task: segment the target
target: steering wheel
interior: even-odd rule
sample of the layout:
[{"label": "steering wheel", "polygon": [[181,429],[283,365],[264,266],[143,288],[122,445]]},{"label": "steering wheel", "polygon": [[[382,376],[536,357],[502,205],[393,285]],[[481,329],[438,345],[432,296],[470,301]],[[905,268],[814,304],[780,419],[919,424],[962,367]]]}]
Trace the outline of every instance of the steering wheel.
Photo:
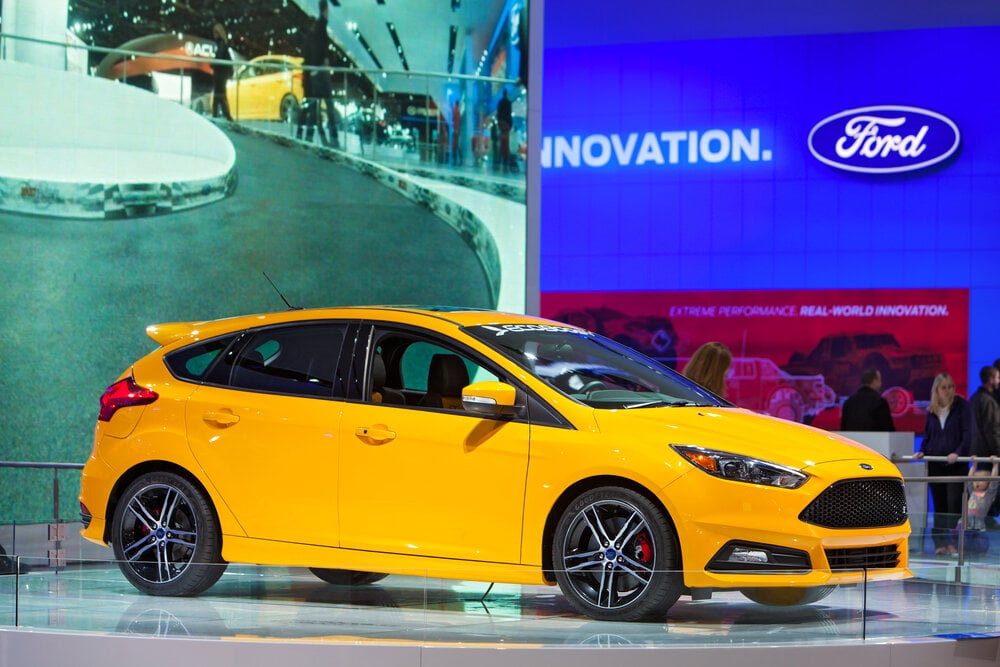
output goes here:
[{"label": "steering wheel", "polygon": [[589,396],[593,392],[598,390],[607,389],[607,387],[602,381],[598,380],[595,380],[588,382],[581,387],[577,393],[583,394]]}]

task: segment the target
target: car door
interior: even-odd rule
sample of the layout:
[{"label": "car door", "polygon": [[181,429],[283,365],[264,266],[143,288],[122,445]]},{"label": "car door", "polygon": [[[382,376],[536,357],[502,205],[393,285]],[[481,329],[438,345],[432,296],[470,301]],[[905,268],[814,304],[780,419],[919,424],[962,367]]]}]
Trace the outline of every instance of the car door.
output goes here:
[{"label": "car door", "polygon": [[347,326],[342,323],[298,323],[250,331],[209,372],[210,384],[198,388],[187,402],[186,415],[189,443],[207,478],[251,538],[336,546],[339,533],[337,509],[338,431],[344,402],[333,397],[342,390],[337,368]]},{"label": "car door", "polygon": [[[434,387],[428,376],[434,355],[457,357],[469,376],[451,385],[497,379],[501,371],[468,353],[421,332],[376,327],[369,356],[361,357],[365,378],[361,400],[347,404],[342,422],[339,488],[342,547],[354,549],[503,563],[519,562],[524,492],[529,450],[529,426],[526,420],[483,418],[458,407],[429,405],[426,399]],[[373,391],[371,373],[378,354],[387,371],[384,391]],[[384,402],[387,395],[402,396],[406,404]]]},{"label": "car door", "polygon": [[259,118],[267,120],[275,120],[280,118],[280,105],[282,97],[287,93],[291,92],[289,83],[290,78],[286,70],[282,67],[285,63],[277,59],[262,59],[260,63],[266,67],[261,67],[259,103]]},{"label": "car door", "polygon": [[259,76],[260,72],[254,64],[248,64],[237,71],[236,78],[233,88],[233,96],[230,100],[231,113],[238,119],[256,119],[259,115]]}]

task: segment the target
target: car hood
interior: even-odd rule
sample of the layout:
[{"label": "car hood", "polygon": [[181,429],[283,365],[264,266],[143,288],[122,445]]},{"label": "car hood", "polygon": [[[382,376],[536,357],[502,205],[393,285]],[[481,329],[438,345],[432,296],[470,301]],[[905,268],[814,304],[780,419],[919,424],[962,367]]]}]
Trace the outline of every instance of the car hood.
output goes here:
[{"label": "car hood", "polygon": [[800,469],[834,461],[879,459],[884,462],[885,457],[868,447],[833,433],[739,408],[709,407],[663,407],[626,410],[595,410],[595,420],[601,432],[611,435],[621,433],[631,440],[698,446],[756,457]]}]

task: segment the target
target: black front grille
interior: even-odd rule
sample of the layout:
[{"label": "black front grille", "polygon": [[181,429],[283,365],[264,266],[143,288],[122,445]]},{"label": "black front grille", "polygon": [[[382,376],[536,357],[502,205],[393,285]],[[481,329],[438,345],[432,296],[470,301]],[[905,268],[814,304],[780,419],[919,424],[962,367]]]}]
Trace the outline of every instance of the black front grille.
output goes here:
[{"label": "black front grille", "polygon": [[831,571],[877,569],[891,569],[898,566],[900,559],[900,555],[895,544],[875,547],[836,549],[828,549],[825,552]]},{"label": "black front grille", "polygon": [[902,480],[887,478],[873,478],[869,479],[847,480],[834,483],[809,504],[799,516],[801,521],[828,528],[876,528],[902,525],[907,519],[907,510],[904,486]]}]

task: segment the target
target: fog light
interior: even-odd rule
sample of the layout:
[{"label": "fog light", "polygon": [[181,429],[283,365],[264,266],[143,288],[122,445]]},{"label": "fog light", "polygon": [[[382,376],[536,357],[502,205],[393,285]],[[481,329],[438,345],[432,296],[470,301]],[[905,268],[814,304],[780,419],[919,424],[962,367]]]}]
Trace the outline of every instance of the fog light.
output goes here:
[{"label": "fog light", "polygon": [[768,555],[765,551],[757,549],[753,549],[745,547],[734,547],[728,557],[729,562],[740,563],[768,563]]},{"label": "fog light", "polygon": [[743,571],[748,573],[757,572],[763,573],[779,571],[784,572],[798,571],[802,572],[811,570],[811,562],[806,551],[772,545],[741,542],[729,542],[711,559],[706,569],[710,571]]}]

